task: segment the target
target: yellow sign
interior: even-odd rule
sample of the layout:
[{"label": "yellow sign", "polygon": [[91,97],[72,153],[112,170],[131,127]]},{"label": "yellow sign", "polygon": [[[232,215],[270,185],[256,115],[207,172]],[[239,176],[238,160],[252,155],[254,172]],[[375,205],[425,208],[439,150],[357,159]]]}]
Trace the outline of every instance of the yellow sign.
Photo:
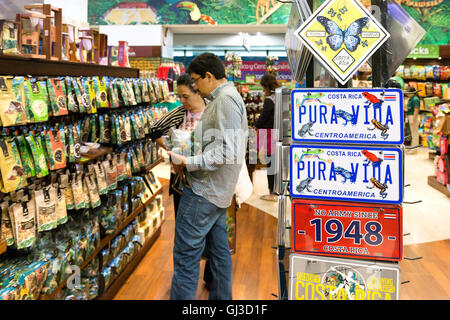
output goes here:
[{"label": "yellow sign", "polygon": [[306,20],[304,24],[297,29],[296,33],[302,42],[314,55],[321,63],[341,84],[345,84],[365,61],[389,38],[389,34],[373,16],[356,0],[329,0],[324,3]]}]

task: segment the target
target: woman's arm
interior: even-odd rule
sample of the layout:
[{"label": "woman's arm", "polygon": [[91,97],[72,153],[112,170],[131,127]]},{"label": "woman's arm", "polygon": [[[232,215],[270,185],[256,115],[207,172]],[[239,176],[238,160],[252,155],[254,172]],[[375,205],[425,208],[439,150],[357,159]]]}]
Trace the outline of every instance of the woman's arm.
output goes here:
[{"label": "woman's arm", "polygon": [[167,134],[170,128],[176,128],[183,122],[186,110],[183,106],[179,106],[181,107],[176,108],[162,116],[160,119],[151,126],[149,135],[152,140],[155,141],[163,136]]}]

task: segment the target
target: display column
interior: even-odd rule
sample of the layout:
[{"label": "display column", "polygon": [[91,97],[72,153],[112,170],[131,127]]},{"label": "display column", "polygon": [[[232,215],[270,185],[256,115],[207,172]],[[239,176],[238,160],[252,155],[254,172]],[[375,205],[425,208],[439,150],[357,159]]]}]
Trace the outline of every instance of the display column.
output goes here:
[{"label": "display column", "polygon": [[402,258],[402,209],[404,177],[403,126],[403,91],[396,89],[381,89],[311,88],[295,90],[291,92],[291,118],[292,142],[289,152],[289,194],[292,199],[291,212],[291,236],[289,266],[289,299],[308,300],[324,299],[333,300],[387,300],[399,299],[400,271],[398,263]]}]

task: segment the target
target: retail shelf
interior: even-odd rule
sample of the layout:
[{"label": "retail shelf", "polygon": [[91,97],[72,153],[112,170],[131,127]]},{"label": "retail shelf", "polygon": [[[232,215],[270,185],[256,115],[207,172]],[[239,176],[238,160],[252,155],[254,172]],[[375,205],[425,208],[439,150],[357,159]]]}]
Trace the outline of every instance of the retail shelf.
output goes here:
[{"label": "retail shelf", "polygon": [[447,187],[441,184],[437,181],[435,176],[428,176],[428,185],[432,187],[442,193],[448,197],[450,197],[450,192]]},{"label": "retail shelf", "polygon": [[135,78],[139,78],[139,69],[125,67],[107,66],[90,63],[81,63],[65,61],[56,61],[41,59],[29,58],[18,56],[0,55],[0,75],[33,76],[70,76],[74,77],[81,76],[107,76],[114,77]]},{"label": "retail shelf", "polygon": [[109,288],[98,297],[97,296],[96,300],[112,300],[116,294],[142,259],[153,245],[155,241],[160,237],[161,231],[162,222],[158,229],[154,233],[151,237],[143,246],[139,251],[132,261],[128,264],[120,274],[109,287]]},{"label": "retail shelf", "polygon": [[7,249],[7,245],[6,240],[0,239],[0,255],[4,253],[4,251],[5,253]]},{"label": "retail shelf", "polygon": [[161,157],[153,163],[147,167],[141,170],[140,173],[144,173],[148,172],[154,168],[161,163],[164,162],[164,157]]},{"label": "retail shelf", "polygon": [[[80,267],[80,270],[83,270],[109,243],[112,240],[118,235],[143,211],[145,207],[155,199],[157,195],[161,194],[163,190],[161,187],[156,193],[152,195],[152,197],[143,204],[138,207],[135,211],[126,218],[121,225],[113,234],[105,236],[101,239],[99,247],[86,259]],[[66,284],[67,280],[61,282],[57,288],[51,294],[47,295],[40,295],[38,300],[50,300],[54,298],[57,293],[63,289]]]}]

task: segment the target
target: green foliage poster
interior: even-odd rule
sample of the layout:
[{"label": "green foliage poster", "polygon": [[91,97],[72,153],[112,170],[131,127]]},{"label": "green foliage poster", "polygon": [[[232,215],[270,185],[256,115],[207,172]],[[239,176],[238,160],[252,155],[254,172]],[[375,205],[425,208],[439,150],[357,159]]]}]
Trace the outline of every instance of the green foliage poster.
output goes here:
[{"label": "green foliage poster", "polygon": [[418,0],[397,0],[409,15],[415,19],[427,32],[419,44],[450,45],[450,33],[448,32],[450,28],[450,0],[434,0],[430,1]]},{"label": "green foliage poster", "polygon": [[89,0],[88,5],[88,17],[90,25],[125,25],[148,24],[240,24],[286,24],[290,13],[290,4],[284,4],[275,0],[194,0],[190,1],[174,0],[153,0],[147,1],[125,0]]}]

